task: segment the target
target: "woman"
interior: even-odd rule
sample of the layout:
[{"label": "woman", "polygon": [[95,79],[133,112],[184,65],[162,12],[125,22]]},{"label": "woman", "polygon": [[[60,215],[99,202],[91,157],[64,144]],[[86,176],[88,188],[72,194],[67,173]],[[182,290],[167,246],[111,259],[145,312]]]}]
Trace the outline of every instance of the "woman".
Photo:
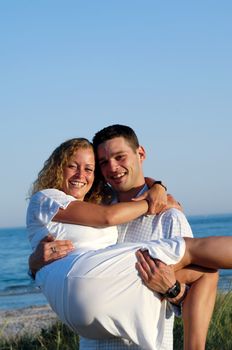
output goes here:
[{"label": "woman", "polygon": [[[146,349],[159,348],[162,337],[162,327],[163,321],[160,310],[165,307],[165,303],[161,303],[159,297],[143,285],[134,268],[136,261],[135,252],[140,248],[148,250],[150,255],[163,261],[168,264],[175,264],[176,270],[193,263],[213,268],[232,268],[231,249],[226,250],[225,244],[232,243],[229,238],[197,240],[193,239],[181,239],[163,240],[138,244],[115,244],[117,240],[117,227],[101,228],[126,222],[146,213],[148,209],[147,201],[143,200],[139,202],[121,203],[110,206],[103,206],[83,201],[93,184],[95,164],[94,153],[91,145],[86,139],[74,139],[63,143],[52,154],[39,174],[32,191],[33,195],[30,202],[27,215],[27,223],[29,235],[33,250],[43,237],[49,232],[58,239],[68,239],[72,240],[76,250],[68,256],[42,268],[36,275],[36,281],[44,293],[53,309],[63,321],[82,336],[97,338],[105,338],[115,336],[131,339],[135,343]],[[221,246],[225,253],[223,258],[214,255],[211,250],[216,244]],[[99,189],[91,193],[90,198],[99,199]],[[67,220],[67,210],[72,218]],[[154,333],[158,327],[160,332]],[[125,308],[127,312],[121,313]],[[89,225],[97,227],[87,227]]]}]

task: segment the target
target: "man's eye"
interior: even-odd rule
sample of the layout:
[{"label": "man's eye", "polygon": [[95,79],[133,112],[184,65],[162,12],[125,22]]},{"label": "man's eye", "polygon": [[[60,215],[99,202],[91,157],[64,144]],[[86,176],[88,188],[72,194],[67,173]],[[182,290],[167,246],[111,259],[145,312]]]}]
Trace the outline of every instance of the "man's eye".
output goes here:
[{"label": "man's eye", "polygon": [[95,171],[91,168],[86,168],[86,171],[91,173],[91,172]]},{"label": "man's eye", "polygon": [[125,158],[126,157],[122,155],[118,155],[116,158],[117,161],[121,160]]}]

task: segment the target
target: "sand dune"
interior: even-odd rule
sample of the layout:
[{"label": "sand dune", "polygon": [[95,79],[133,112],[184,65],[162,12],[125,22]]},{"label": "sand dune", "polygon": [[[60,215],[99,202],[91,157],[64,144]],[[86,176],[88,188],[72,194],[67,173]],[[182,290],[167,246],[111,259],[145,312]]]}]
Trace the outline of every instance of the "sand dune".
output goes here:
[{"label": "sand dune", "polygon": [[45,329],[55,323],[58,319],[54,312],[52,311],[50,307],[46,305],[47,306],[40,306],[14,310],[4,311],[0,311],[0,337],[2,338],[9,339],[23,335],[27,333],[32,334],[36,334],[40,332],[43,327]]}]

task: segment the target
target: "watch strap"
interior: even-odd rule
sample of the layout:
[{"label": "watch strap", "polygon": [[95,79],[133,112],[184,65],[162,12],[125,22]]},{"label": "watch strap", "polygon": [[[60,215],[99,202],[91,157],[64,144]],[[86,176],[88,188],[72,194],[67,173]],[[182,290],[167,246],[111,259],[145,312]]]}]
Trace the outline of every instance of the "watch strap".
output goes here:
[{"label": "watch strap", "polygon": [[174,298],[178,296],[181,290],[181,286],[179,281],[176,280],[175,284],[170,288],[167,291],[163,296],[170,299]]},{"label": "watch strap", "polygon": [[153,185],[158,184],[164,188],[165,190],[166,191],[167,191],[167,187],[161,182],[163,181],[155,181]]}]

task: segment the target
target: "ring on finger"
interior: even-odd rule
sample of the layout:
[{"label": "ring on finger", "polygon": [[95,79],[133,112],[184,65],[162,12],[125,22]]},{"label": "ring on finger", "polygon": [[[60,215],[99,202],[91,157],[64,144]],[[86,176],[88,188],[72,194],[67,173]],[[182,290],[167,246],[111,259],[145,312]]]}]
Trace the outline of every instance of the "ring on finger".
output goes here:
[{"label": "ring on finger", "polygon": [[55,246],[52,246],[51,249],[52,253],[56,253],[57,251]]}]

